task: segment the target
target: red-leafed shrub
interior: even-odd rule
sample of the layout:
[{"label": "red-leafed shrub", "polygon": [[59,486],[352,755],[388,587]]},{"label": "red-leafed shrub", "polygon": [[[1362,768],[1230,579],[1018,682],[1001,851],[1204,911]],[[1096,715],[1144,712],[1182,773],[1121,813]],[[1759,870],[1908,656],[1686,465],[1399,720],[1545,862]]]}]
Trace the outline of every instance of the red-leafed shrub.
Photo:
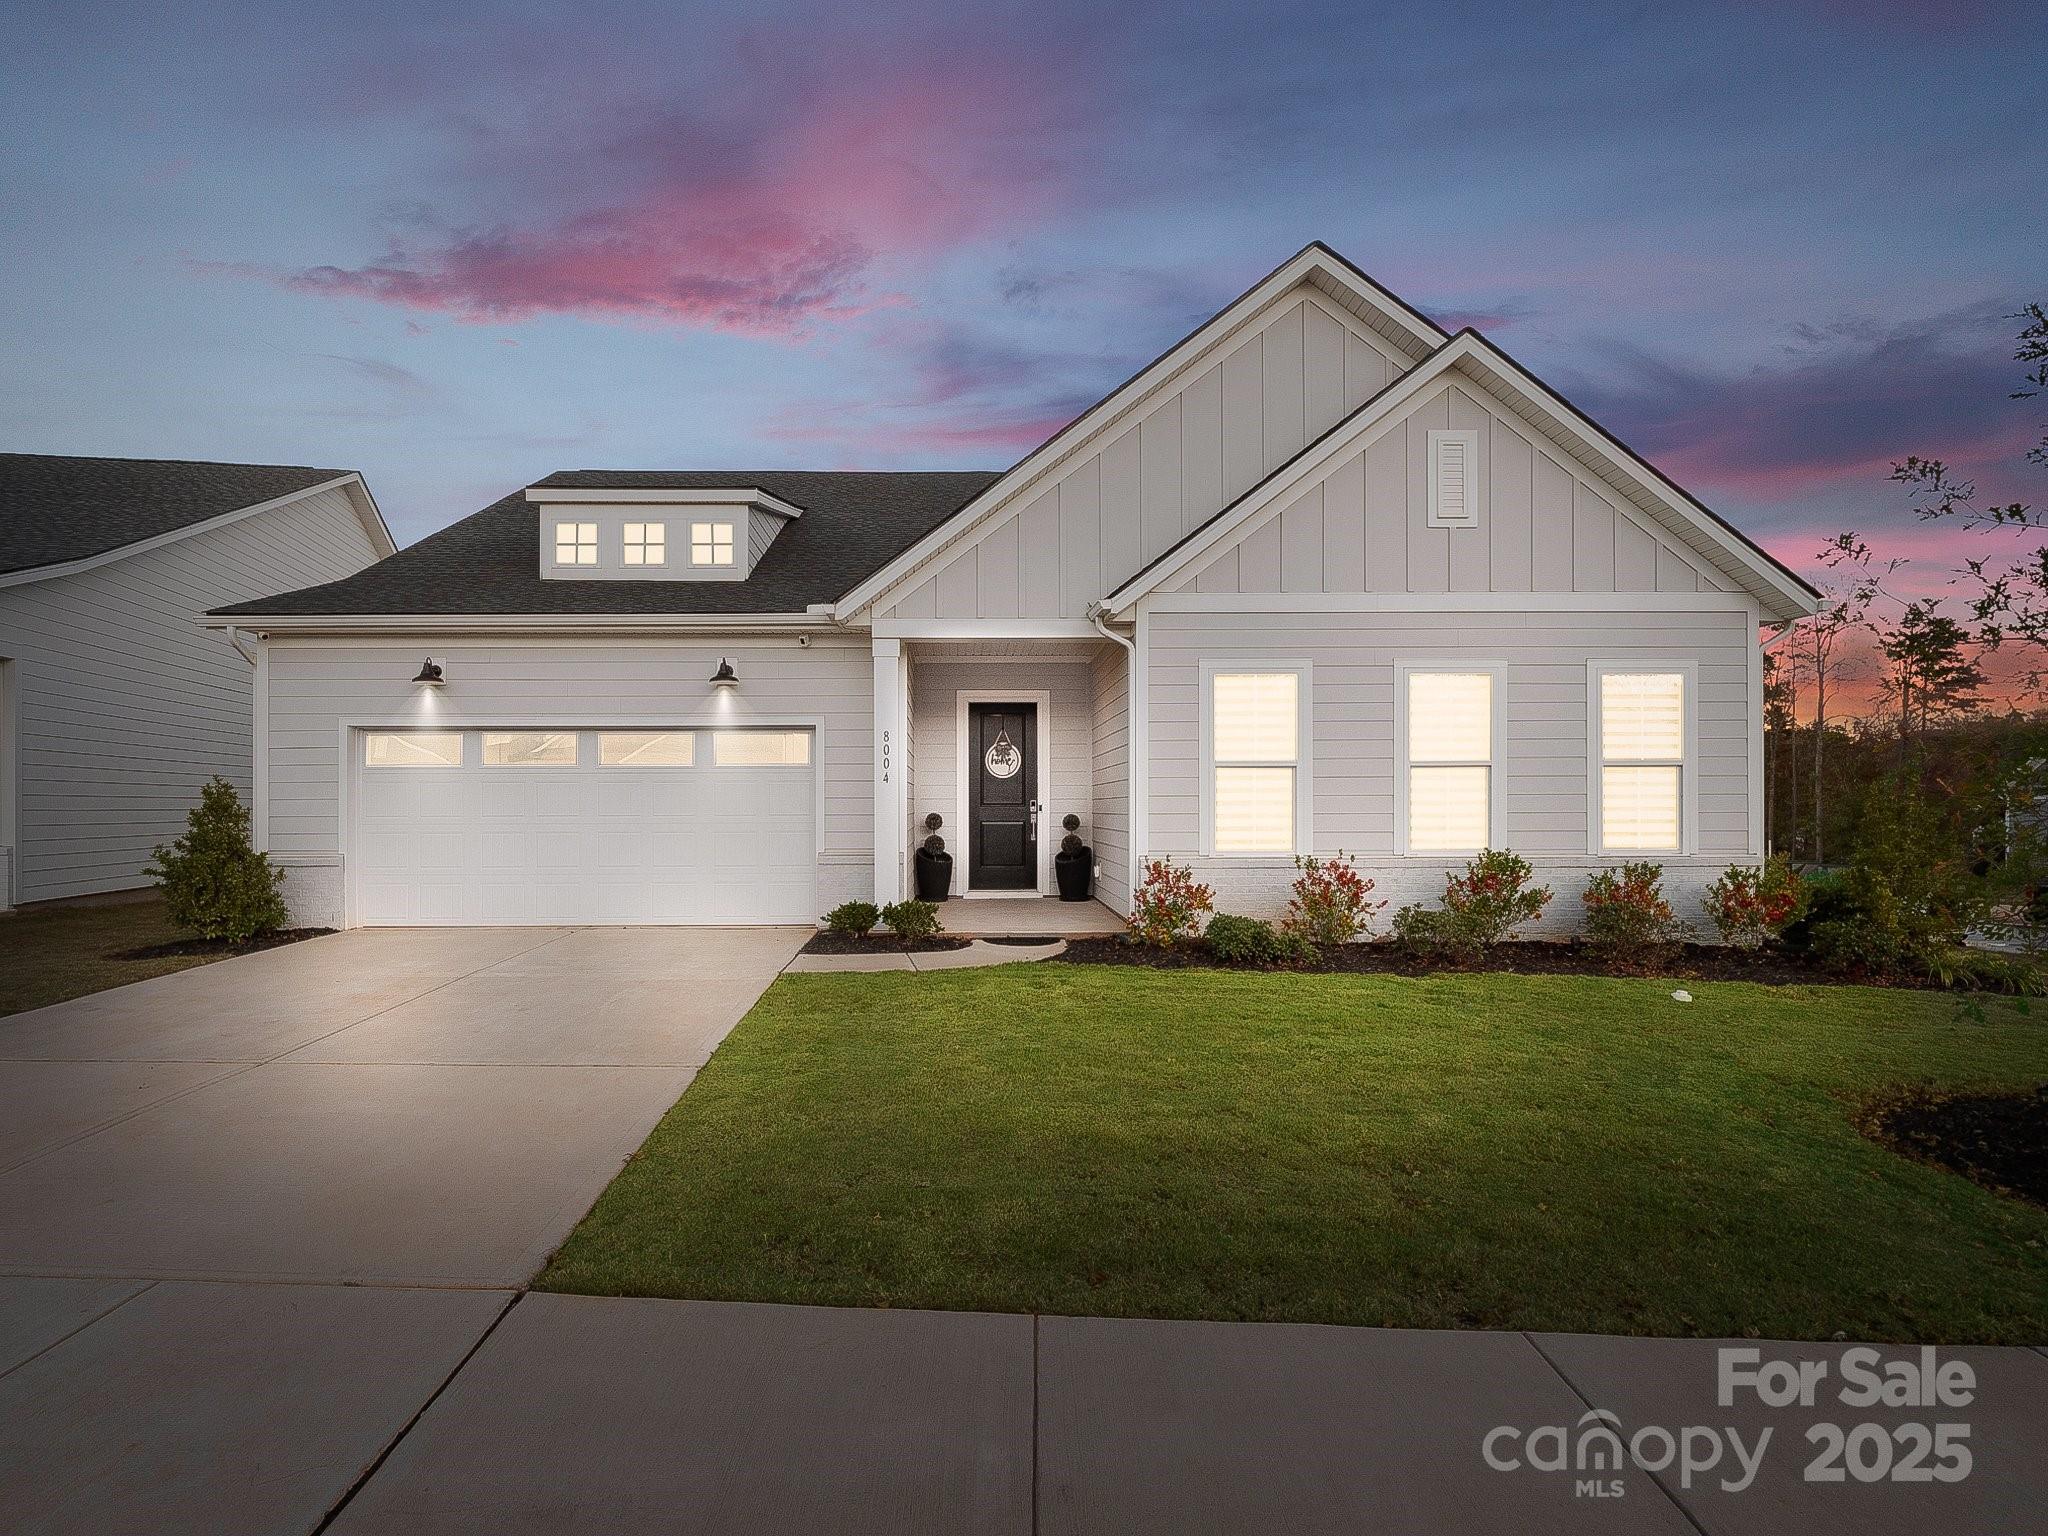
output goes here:
[{"label": "red-leafed shrub", "polygon": [[1126,922],[1133,941],[1164,948],[1183,938],[1192,938],[1202,931],[1202,917],[1213,911],[1213,893],[1210,887],[1195,880],[1191,869],[1160,858],[1145,862],[1141,882],[1133,898],[1133,910]]},{"label": "red-leafed shrub", "polygon": [[1624,864],[1619,871],[1603,870],[1592,875],[1581,898],[1586,910],[1585,931],[1588,944],[1618,970],[1644,970],[1670,951],[1680,938],[1673,911],[1661,892],[1662,866],[1648,861]]},{"label": "red-leafed shrub", "polygon": [[1369,899],[1375,883],[1357,872],[1353,860],[1340,849],[1333,857],[1297,856],[1295,863],[1299,873],[1293,885],[1293,897],[1282,926],[1315,945],[1343,944],[1369,932],[1372,920],[1388,903]]},{"label": "red-leafed shrub", "polygon": [[1407,906],[1396,912],[1393,927],[1395,941],[1414,953],[1471,961],[1510,937],[1521,924],[1537,919],[1554,895],[1547,887],[1529,885],[1534,873],[1527,861],[1507,850],[1486,850],[1467,864],[1463,874],[1448,876],[1442,909]]},{"label": "red-leafed shrub", "polygon": [[1725,944],[1752,948],[1776,940],[1801,916],[1806,905],[1807,889],[1783,855],[1774,856],[1761,867],[1730,866],[1704,895],[1703,906]]}]

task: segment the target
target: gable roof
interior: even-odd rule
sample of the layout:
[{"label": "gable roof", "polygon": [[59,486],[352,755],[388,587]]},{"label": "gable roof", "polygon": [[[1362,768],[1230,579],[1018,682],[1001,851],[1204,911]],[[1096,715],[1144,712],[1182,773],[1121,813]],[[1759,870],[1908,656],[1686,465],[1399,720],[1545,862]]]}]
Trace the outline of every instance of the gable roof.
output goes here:
[{"label": "gable roof", "polygon": [[[320,488],[361,479],[353,471],[294,466],[0,453],[0,576],[71,565],[113,555],[137,545],[189,533],[215,520]],[[384,551],[393,547],[378,519]],[[375,512],[365,489],[362,500]]]},{"label": "gable roof", "polygon": [[838,604],[834,617],[845,620],[905,581],[913,572],[963,537],[1085,444],[1153,395],[1161,385],[1287,292],[1305,281],[1337,301],[1412,359],[1420,360],[1448,338],[1443,329],[1323,243],[1313,241],[1023,458],[953,516],[849,592]]},{"label": "gable roof", "polygon": [[1787,619],[1815,612],[1822,598],[1817,589],[1677,485],[1563,397],[1522,368],[1504,350],[1468,326],[1165,551],[1104,598],[1101,610],[1120,614],[1229,539],[1276,500],[1322,471],[1363,434],[1415,403],[1426,389],[1457,366],[1522,419],[1593,468],[1602,478],[1759,601],[1764,618]]},{"label": "gable roof", "polygon": [[215,610],[219,617],[522,616],[619,616],[803,614],[809,606],[830,604],[862,576],[878,568],[998,478],[997,472],[631,471],[578,470],[553,473],[533,487],[596,490],[674,490],[754,487],[804,510],[788,521],[743,582],[549,580],[540,575],[539,530],[543,506],[528,500],[526,487],[344,580]]}]

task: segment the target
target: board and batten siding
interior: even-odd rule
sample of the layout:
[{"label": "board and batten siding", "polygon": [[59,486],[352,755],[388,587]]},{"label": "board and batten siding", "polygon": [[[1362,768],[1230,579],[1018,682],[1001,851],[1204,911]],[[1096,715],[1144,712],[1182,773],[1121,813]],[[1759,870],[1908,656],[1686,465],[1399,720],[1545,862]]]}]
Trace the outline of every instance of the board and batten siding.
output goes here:
[{"label": "board and batten siding", "polygon": [[[1728,590],[1726,579],[1623,501],[1616,490],[1505,410],[1474,382],[1436,389],[1401,416],[1382,424],[1313,483],[1250,521],[1228,544],[1168,583],[1168,590],[1214,593],[1686,593]],[[1478,443],[1470,481],[1479,523],[1468,530],[1428,527],[1429,434],[1432,429],[1471,429]]]},{"label": "board and batten siding", "polygon": [[1409,366],[1408,360],[1354,316],[1303,283],[1216,345],[1099,438],[1079,445],[1055,471],[1018,493],[1015,507],[1000,509],[958,548],[939,553],[913,585],[886,599],[881,618],[1080,618],[1097,601],[1355,409]]},{"label": "board and batten siding", "polygon": [[1119,646],[1106,646],[1091,665],[1094,705],[1094,786],[1092,822],[1083,831],[1093,849],[1097,876],[1096,895],[1106,904],[1119,913],[1127,909],[1130,892],[1130,790],[1129,671],[1128,654]]},{"label": "board and batten siding", "polygon": [[202,615],[215,607],[346,577],[376,560],[376,550],[346,495],[338,488],[80,572],[0,588],[0,646],[13,692],[17,845],[13,856],[15,901],[28,902],[141,887],[154,847],[179,835],[204,783],[216,775],[230,780],[247,800],[252,788],[252,667],[220,631],[203,628]]},{"label": "board and batten siding", "polygon": [[[684,639],[460,641],[425,636],[376,640],[273,638],[267,645],[268,723],[267,848],[290,872],[286,889],[297,922],[342,925],[345,846],[341,812],[350,774],[343,758],[343,730],[361,723],[416,723],[419,727],[647,725],[710,728],[812,723],[819,732],[814,758],[823,802],[816,897],[819,910],[873,893],[872,664],[865,636],[818,635],[806,649],[790,638],[716,635]],[[418,688],[409,681],[427,653],[443,665],[447,684],[437,691]],[[721,656],[732,658],[741,686],[726,695],[707,682]]]},{"label": "board and batten siding", "polygon": [[1687,664],[1697,667],[1697,854],[1665,857],[1666,889],[1681,917],[1699,925],[1698,893],[1729,863],[1754,858],[1752,815],[1754,615],[1734,604],[1723,610],[1659,610],[1650,597],[1641,610],[1164,611],[1148,613],[1143,627],[1149,703],[1147,853],[1187,862],[1215,889],[1218,909],[1271,917],[1283,911],[1294,872],[1288,858],[1205,857],[1201,850],[1200,681],[1202,661],[1306,660],[1311,664],[1312,840],[1317,852],[1346,850],[1394,904],[1440,901],[1445,877],[1463,858],[1396,855],[1395,667],[1403,661],[1504,663],[1507,667],[1505,740],[1497,745],[1499,771],[1505,775],[1505,821],[1493,841],[1528,857],[1557,894],[1542,926],[1553,931],[1577,925],[1586,874],[1617,861],[1589,854],[1588,661]]}]

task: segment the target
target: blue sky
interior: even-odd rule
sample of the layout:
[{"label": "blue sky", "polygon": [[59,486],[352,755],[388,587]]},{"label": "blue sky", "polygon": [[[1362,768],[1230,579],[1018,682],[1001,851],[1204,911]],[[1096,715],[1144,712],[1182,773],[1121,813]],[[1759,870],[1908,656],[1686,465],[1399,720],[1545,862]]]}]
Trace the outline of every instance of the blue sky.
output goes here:
[{"label": "blue sky", "polygon": [[2048,293],[2040,213],[2048,171],[2035,126],[2047,29],[2040,7],[1764,2],[1726,6],[927,6],[7,6],[0,69],[0,449],[321,463],[362,469],[405,542],[557,467],[1002,467],[1311,238],[1321,238],[1446,323],[1473,323],[1794,564],[1843,525],[1937,556],[1883,473],[1905,451],[1942,453],[2017,495],[2039,412],[2011,401],[2013,310]]}]

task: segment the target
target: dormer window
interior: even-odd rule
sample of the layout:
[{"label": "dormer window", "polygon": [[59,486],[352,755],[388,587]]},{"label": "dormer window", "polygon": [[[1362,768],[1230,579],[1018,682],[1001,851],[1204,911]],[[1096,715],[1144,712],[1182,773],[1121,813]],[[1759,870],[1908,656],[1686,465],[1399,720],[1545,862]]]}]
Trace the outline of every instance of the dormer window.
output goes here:
[{"label": "dormer window", "polygon": [[557,565],[597,565],[597,524],[593,522],[574,522],[563,521],[555,523],[555,560]]},{"label": "dormer window", "polygon": [[692,524],[691,547],[692,564],[698,566],[731,566],[734,562],[734,525],[729,522],[696,522]]},{"label": "dormer window", "polygon": [[803,516],[803,509],[757,486],[634,486],[531,486],[526,499],[540,507],[536,559],[541,579],[582,581],[745,582],[771,550],[781,532]]},{"label": "dormer window", "polygon": [[666,526],[663,522],[624,523],[623,544],[623,563],[628,566],[660,566],[666,564],[665,534]]}]

